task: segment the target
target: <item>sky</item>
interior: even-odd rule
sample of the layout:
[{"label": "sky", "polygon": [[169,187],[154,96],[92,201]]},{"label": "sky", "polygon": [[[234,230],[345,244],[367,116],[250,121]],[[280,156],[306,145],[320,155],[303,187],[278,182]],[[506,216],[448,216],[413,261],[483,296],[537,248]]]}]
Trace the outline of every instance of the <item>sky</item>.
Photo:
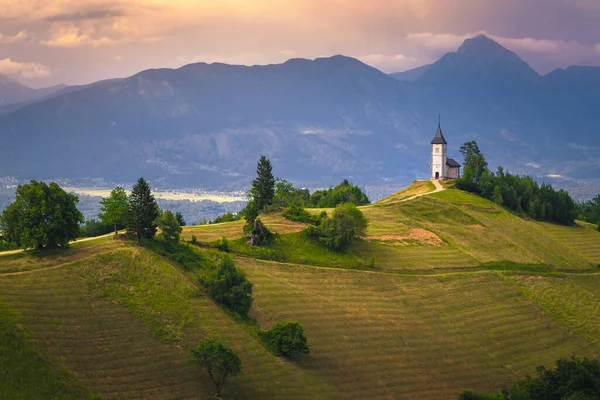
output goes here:
[{"label": "sky", "polygon": [[600,65],[600,0],[0,0],[0,71],[34,88],[59,84],[84,84],[103,79],[128,76],[148,68],[174,68],[193,62],[221,62],[248,65],[278,63],[297,57],[312,59],[340,54],[355,57],[385,72],[396,72],[433,62],[447,52],[456,50],[466,38],[484,33],[519,55],[540,73],[545,74],[556,68],[565,68],[571,65]]}]

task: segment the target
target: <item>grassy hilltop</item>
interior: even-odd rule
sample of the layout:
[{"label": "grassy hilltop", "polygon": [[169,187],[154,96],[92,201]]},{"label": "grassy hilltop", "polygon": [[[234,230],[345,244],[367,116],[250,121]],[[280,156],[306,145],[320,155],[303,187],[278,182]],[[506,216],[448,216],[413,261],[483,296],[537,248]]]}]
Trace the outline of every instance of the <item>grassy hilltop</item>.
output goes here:
[{"label": "grassy hilltop", "polygon": [[0,398],[23,399],[49,398],[78,399],[93,393],[112,399],[203,399],[213,390],[206,375],[186,362],[188,349],[201,337],[219,337],[241,356],[244,373],[228,382],[225,392],[234,399],[356,398],[453,399],[465,388],[491,392],[532,372],[538,364],[551,365],[557,358],[578,355],[600,357],[600,232],[585,222],[569,227],[523,219],[482,198],[454,189],[435,192],[430,182],[418,183],[362,210],[369,221],[367,234],[343,254],[333,253],[309,241],[299,233],[306,225],[285,220],[278,211],[262,217],[264,224],[281,235],[272,245],[258,249],[246,245],[242,221],[184,228],[183,239],[197,238],[200,245],[193,248],[198,257],[219,257],[215,249],[206,249],[226,235],[235,259],[254,285],[254,302],[250,314],[265,330],[278,321],[299,320],[306,332],[312,352],[292,362],[269,353],[257,339],[251,327],[237,320],[202,294],[194,274],[151,251],[108,237],[76,243],[62,253],[18,253],[0,256],[0,365],[10,365],[9,378],[0,380]]}]

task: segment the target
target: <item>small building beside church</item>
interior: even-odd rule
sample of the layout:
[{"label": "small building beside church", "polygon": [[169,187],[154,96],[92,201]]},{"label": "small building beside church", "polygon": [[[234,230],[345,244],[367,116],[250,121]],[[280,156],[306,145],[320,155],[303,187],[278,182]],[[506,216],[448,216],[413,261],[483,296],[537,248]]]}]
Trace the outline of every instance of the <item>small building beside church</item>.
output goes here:
[{"label": "small building beside church", "polygon": [[441,123],[438,123],[438,127],[432,142],[431,140],[432,150],[431,175],[431,179],[455,179],[460,177],[460,164],[453,159],[447,157],[447,142],[443,135],[441,128]]}]

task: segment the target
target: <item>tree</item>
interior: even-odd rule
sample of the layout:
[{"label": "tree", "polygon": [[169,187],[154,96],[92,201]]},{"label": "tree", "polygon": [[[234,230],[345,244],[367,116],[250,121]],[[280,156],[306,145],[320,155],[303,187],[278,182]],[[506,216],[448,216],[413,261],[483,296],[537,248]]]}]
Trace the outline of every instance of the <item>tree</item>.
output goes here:
[{"label": "tree", "polygon": [[343,203],[336,207],[331,218],[323,218],[319,226],[310,226],[304,231],[307,236],[316,238],[318,241],[330,249],[336,251],[346,251],[356,236],[365,234],[368,222],[361,211],[353,203]]},{"label": "tree", "polygon": [[237,376],[242,372],[240,359],[234,351],[227,347],[221,342],[215,339],[203,339],[198,342],[196,346],[190,350],[190,361],[195,364],[205,369],[209,375],[216,388],[216,395],[219,396],[222,389],[228,376]]},{"label": "tree", "polygon": [[29,184],[19,185],[16,191],[15,201],[7,207],[0,217],[0,228],[5,239],[25,249],[31,247],[38,249],[49,247],[67,246],[70,240],[74,240],[77,236],[79,229],[79,224],[84,222],[83,216],[76,206],[78,199],[76,195],[67,193],[55,182],[48,184],[32,180]]},{"label": "tree", "polygon": [[176,211],[175,218],[177,219],[177,223],[178,221],[180,227],[186,226],[186,223],[182,214],[178,211],[177,213]]},{"label": "tree", "polygon": [[274,196],[278,199],[280,206],[284,206],[284,199],[285,199],[291,196],[295,189],[291,183],[285,180],[277,178],[276,181],[275,192]]},{"label": "tree", "polygon": [[169,244],[174,244],[178,243],[182,229],[177,219],[170,210],[166,210],[158,217],[155,223],[162,231],[161,235],[163,239]]},{"label": "tree", "polygon": [[257,167],[257,177],[252,182],[252,186],[250,190],[250,194],[256,205],[259,212],[263,212],[268,205],[272,204],[274,198],[275,188],[275,179],[273,175],[271,162],[263,155],[259,159]]},{"label": "tree", "polygon": [[266,334],[267,341],[271,344],[278,354],[288,357],[292,357],[298,354],[309,354],[309,349],[302,325],[296,321],[291,321],[284,323],[277,322]]},{"label": "tree", "polygon": [[155,223],[159,213],[157,204],[149,186],[144,178],[140,178],[134,186],[131,194],[128,199],[128,209],[127,228],[129,232],[136,235],[138,245],[141,245],[141,238],[152,239],[156,233],[157,227]]},{"label": "tree", "polygon": [[100,202],[101,206],[101,211],[98,216],[101,221],[106,224],[113,225],[115,234],[117,234],[119,226],[125,226],[127,220],[128,204],[128,199],[125,190],[121,187],[117,187],[112,190],[109,197],[104,199]]},{"label": "tree", "polygon": [[243,316],[246,316],[253,302],[252,293],[252,284],[248,281],[244,272],[240,269],[236,268],[232,258],[226,254],[221,260],[218,266],[204,274],[201,278],[201,282],[205,286],[210,297],[216,302]]}]

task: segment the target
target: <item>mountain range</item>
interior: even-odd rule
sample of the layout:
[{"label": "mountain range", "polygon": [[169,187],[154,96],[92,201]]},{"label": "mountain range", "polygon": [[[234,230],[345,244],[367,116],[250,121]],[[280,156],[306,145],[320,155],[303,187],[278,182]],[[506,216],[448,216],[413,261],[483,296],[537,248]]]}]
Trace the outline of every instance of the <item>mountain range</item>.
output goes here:
[{"label": "mountain range", "polygon": [[448,53],[434,63],[415,70],[388,75],[353,58],[340,55],[312,60],[292,59],[282,64],[258,66],[194,63],[175,69],[148,69],[131,77],[60,89],[37,98],[15,96],[0,86],[0,98],[21,104],[0,107],[0,175],[42,179],[68,179],[75,182],[99,178],[111,182],[130,182],[142,175],[160,185],[171,187],[200,187],[222,190],[241,189],[249,183],[259,156],[264,153],[273,161],[275,174],[304,186],[327,186],[347,177],[359,184],[405,183],[415,178],[428,178],[429,170],[430,141],[437,127],[439,113],[451,157],[461,160],[457,150],[466,140],[476,140],[492,166],[501,165],[513,172],[528,173],[541,179],[567,179],[583,182],[600,182],[600,139],[596,114],[600,107],[600,67],[572,67],[541,76],[514,53],[483,35],[465,41],[456,52]]}]

